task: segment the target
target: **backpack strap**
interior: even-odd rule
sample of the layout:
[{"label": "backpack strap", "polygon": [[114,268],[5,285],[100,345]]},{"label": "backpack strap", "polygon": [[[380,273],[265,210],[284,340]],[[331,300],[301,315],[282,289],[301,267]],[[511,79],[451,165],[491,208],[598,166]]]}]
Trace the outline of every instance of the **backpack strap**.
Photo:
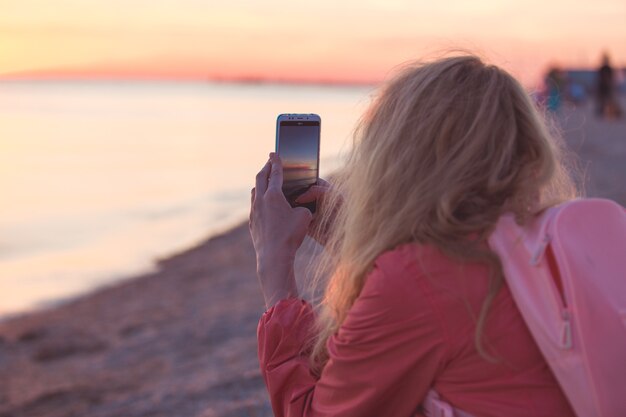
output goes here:
[{"label": "backpack strap", "polygon": [[425,416],[428,417],[475,417],[468,413],[454,407],[450,404],[442,400],[440,396],[434,388],[431,388],[428,392],[422,404],[422,408]]}]

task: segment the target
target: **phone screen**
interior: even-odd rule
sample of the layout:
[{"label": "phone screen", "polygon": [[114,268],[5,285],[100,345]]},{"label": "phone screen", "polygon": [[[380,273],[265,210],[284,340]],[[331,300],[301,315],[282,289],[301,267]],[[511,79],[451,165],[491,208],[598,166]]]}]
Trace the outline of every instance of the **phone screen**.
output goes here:
[{"label": "phone screen", "polygon": [[[320,121],[301,121],[280,121],[277,144],[277,152],[283,162],[283,192],[292,206],[298,205],[293,201],[311,186],[317,182],[319,165]],[[314,212],[314,205],[302,204]]]}]

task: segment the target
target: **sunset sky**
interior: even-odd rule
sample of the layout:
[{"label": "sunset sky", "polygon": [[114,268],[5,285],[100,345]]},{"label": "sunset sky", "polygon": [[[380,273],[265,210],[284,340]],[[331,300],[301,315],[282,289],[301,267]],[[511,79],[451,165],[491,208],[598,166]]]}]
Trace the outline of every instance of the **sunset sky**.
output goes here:
[{"label": "sunset sky", "polygon": [[626,65],[626,0],[597,0],[593,2],[529,0],[435,1],[407,0],[319,0],[315,2],[216,0],[0,0],[0,76],[29,78],[142,78],[151,79],[264,78],[289,80],[376,81],[385,77],[397,65],[404,61],[454,48],[470,49],[507,68],[527,83],[535,83],[548,65],[595,67],[603,50],[608,51],[616,64]]}]

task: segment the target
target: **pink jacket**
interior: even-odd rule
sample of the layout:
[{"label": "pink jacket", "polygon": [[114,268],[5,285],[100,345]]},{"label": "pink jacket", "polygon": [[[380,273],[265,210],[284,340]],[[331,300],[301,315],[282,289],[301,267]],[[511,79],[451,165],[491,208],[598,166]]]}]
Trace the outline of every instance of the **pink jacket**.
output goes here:
[{"label": "pink jacket", "polygon": [[330,358],[318,380],[310,371],[307,358],[301,351],[314,319],[313,309],[305,300],[294,298],[282,299],[264,313],[258,325],[258,353],[262,372],[276,417],[325,416],[372,416],[399,417],[422,416],[421,404],[428,390],[433,386],[444,401],[475,416],[530,416],[571,417],[574,413],[528,331],[506,285],[498,293],[489,312],[483,338],[489,354],[499,360],[492,364],[478,354],[474,345],[475,321],[488,290],[488,272],[484,265],[455,262],[434,248],[407,244],[379,256],[361,292],[340,329],[328,341],[327,346]]}]

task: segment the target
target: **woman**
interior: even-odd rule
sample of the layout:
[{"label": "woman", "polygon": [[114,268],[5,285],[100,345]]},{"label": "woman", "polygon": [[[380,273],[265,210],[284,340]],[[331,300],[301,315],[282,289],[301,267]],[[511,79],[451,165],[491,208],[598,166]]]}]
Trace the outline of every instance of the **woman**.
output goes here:
[{"label": "woman", "polygon": [[[354,148],[347,163],[331,183],[311,188],[299,201],[317,200],[323,208],[315,221],[306,208],[291,208],[281,194],[282,168],[280,159],[274,154],[259,173],[253,190],[250,228],[257,255],[258,274],[267,306],[258,326],[259,358],[276,416],[423,416],[422,404],[431,388],[456,408],[477,416],[571,416],[575,415],[532,338],[504,282],[499,259],[485,243],[499,216],[512,211],[521,223],[547,207],[574,197],[577,192],[563,163],[558,142],[552,137],[522,86],[504,70],[483,63],[474,56],[461,56],[410,66],[385,85],[356,130]],[[333,271],[324,288],[324,297],[316,308],[300,297],[294,281],[294,256],[308,231],[325,245],[318,276]]]}]

